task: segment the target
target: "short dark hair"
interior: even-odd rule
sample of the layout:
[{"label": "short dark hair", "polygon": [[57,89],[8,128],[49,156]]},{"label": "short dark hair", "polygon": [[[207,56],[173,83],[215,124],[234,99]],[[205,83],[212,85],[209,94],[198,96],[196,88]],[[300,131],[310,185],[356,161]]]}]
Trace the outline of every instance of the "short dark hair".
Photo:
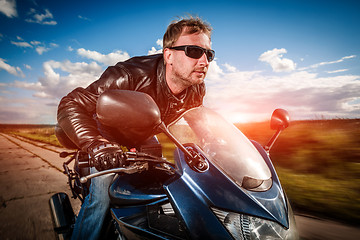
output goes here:
[{"label": "short dark hair", "polygon": [[163,37],[163,49],[167,48],[172,47],[175,42],[177,41],[181,34],[185,27],[187,33],[190,34],[201,32],[205,33],[209,38],[210,40],[211,38],[212,27],[207,23],[198,17],[194,17],[190,16],[189,17],[176,20],[170,23]]}]

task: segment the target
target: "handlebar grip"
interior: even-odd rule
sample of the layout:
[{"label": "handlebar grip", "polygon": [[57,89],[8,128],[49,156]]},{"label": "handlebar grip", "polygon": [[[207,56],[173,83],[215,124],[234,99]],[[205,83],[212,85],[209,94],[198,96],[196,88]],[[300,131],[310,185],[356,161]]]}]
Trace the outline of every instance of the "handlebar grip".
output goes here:
[{"label": "handlebar grip", "polygon": [[79,155],[77,157],[78,166],[79,168],[83,168],[92,167],[91,164],[91,160],[90,160],[91,158],[88,153],[82,152],[83,153],[79,153]]},{"label": "handlebar grip", "polygon": [[86,161],[82,162],[79,161],[78,165],[80,169],[81,168],[91,167],[89,161],[84,162]]}]

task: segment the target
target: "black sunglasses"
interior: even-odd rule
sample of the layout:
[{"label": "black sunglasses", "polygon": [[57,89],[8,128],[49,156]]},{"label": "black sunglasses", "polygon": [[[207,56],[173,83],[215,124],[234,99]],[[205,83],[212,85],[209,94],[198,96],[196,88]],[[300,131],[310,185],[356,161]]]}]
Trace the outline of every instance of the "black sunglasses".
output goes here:
[{"label": "black sunglasses", "polygon": [[204,53],[206,54],[208,62],[210,62],[213,60],[214,60],[215,55],[215,51],[213,50],[206,49],[199,46],[193,45],[185,45],[181,46],[177,46],[168,48],[170,49],[177,50],[181,50],[185,52],[185,55],[189,57],[194,59],[198,59],[201,58]]}]

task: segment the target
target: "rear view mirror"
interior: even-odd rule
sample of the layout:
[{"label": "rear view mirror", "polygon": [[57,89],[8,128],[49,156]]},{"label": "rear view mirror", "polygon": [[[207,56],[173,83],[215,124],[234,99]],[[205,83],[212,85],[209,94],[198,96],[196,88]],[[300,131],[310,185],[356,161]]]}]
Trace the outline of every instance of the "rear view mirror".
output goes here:
[{"label": "rear view mirror", "polygon": [[271,119],[270,126],[272,130],[278,130],[279,128],[282,130],[288,127],[289,125],[290,120],[289,115],[287,111],[283,109],[276,109],[273,113]]},{"label": "rear view mirror", "polygon": [[276,132],[272,137],[264,148],[269,153],[270,150],[280,134],[282,130],[286,129],[289,125],[290,121],[289,115],[287,111],[283,109],[277,109],[273,112],[270,123],[270,127],[272,130],[276,130]]},{"label": "rear view mirror", "polygon": [[157,127],[162,123],[160,111],[157,105],[151,97],[147,94],[140,92],[125,90],[109,90],[100,95],[97,102],[96,111],[97,117],[100,123],[116,130],[116,135],[125,142],[129,142],[135,144],[139,143],[151,137],[155,134]]},{"label": "rear view mirror", "polygon": [[125,90],[110,90],[103,93],[98,99],[96,109],[97,117],[101,123],[107,126],[118,128],[123,128],[127,129],[132,128],[149,128],[153,129],[161,123],[160,110],[152,98],[147,94],[140,92]]}]

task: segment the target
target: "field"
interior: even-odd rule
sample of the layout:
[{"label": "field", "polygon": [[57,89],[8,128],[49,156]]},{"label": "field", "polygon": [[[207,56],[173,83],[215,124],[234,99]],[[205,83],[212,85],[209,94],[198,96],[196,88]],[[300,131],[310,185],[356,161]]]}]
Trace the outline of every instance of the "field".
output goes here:
[{"label": "field", "polygon": [[[271,157],[283,186],[295,210],[306,213],[358,225],[360,221],[360,145],[360,119],[351,120],[339,119],[334,120],[300,121],[292,123],[289,128],[282,133],[270,153]],[[268,123],[237,125],[249,138],[257,140],[261,144],[265,145],[272,134],[268,127]]]},{"label": "field", "polygon": [[[300,121],[292,122],[289,128],[282,133],[270,152],[271,157],[283,186],[293,206],[295,212],[308,214],[344,222],[349,224],[358,225],[360,221],[360,126],[360,119],[339,119],[334,120]],[[44,125],[0,125],[0,131],[11,133],[44,142],[48,142],[55,145],[59,145],[54,134],[54,126]],[[257,141],[264,146],[273,134],[268,122],[261,123],[242,124],[236,125],[246,136]],[[158,135],[163,146],[166,157],[171,158],[171,153],[174,147],[163,135]]]}]

